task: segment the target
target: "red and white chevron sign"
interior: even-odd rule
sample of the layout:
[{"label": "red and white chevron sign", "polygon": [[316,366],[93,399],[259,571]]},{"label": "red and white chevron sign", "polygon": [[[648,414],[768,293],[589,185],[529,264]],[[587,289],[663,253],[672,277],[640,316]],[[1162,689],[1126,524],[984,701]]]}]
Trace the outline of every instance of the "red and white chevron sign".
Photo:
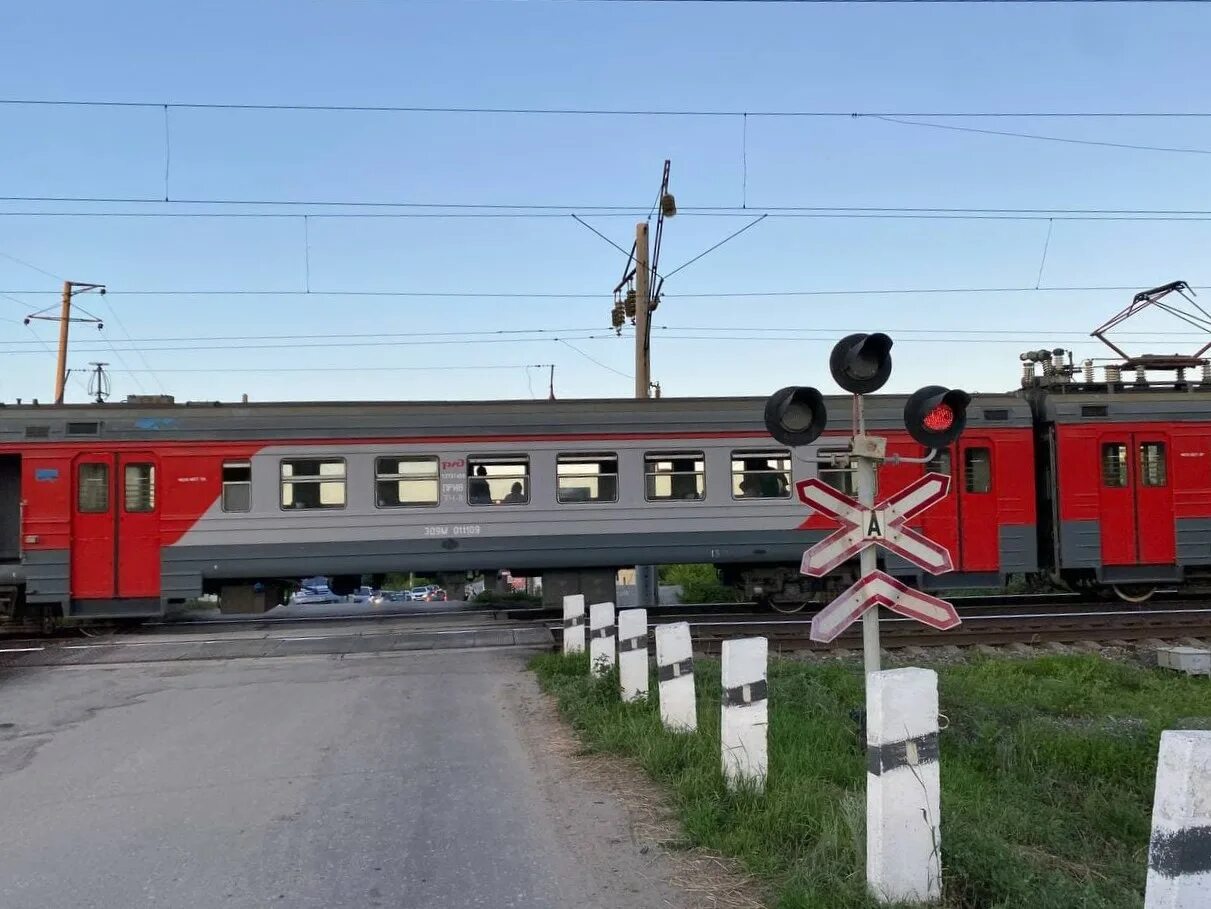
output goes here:
[{"label": "red and white chevron sign", "polygon": [[952,604],[939,598],[914,589],[882,571],[876,570],[861,579],[842,593],[814,617],[811,624],[810,639],[824,643],[830,642],[872,607],[883,606],[896,613],[916,620],[940,630],[948,630],[959,625],[961,620]]},{"label": "red and white chevron sign", "polygon": [[801,573],[813,577],[822,577],[869,546],[879,545],[934,575],[952,571],[954,567],[948,550],[940,544],[905,526],[906,522],[945,497],[949,491],[950,477],[937,473],[929,473],[873,507],[869,507],[815,478],[795,484],[799,499],[805,504],[839,523],[841,528],[806,551],[801,564]]}]

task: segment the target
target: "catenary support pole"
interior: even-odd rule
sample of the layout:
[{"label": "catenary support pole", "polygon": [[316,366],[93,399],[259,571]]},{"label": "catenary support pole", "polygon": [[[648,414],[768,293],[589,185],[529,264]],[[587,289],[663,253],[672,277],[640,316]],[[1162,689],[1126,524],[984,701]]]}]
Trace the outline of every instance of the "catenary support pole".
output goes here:
[{"label": "catenary support pole", "polygon": [[940,782],[938,756],[938,711],[937,674],[929,669],[907,668],[874,672],[866,675],[867,735],[867,880],[870,891],[882,902],[927,902],[941,898],[940,816]]},{"label": "catenary support pole", "polygon": [[73,290],[71,281],[64,281],[62,291],[61,312],[59,320],[59,332],[55,383],[54,404],[64,404],[65,387],[67,375],[67,359]]}]

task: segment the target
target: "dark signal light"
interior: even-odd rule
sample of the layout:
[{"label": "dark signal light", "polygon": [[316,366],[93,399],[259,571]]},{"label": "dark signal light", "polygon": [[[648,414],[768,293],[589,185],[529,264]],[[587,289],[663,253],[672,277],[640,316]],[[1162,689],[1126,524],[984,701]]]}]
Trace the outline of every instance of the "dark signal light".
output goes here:
[{"label": "dark signal light", "polygon": [[945,448],[958,439],[966,426],[966,412],[971,400],[970,394],[958,389],[949,389],[943,386],[925,386],[909,396],[904,409],[904,423],[911,437],[926,448],[939,449]]},{"label": "dark signal light", "polygon": [[771,436],[781,443],[792,447],[810,444],[821,435],[827,425],[827,412],[822,395],[817,389],[810,387],[789,386],[776,392],[767,399],[764,412],[765,425]]},{"label": "dark signal light", "polygon": [[876,391],[884,385],[890,376],[892,367],[890,352],[893,342],[888,335],[881,333],[866,334],[859,333],[847,336],[836,344],[830,356],[830,371],[834,379],[844,390],[856,394],[868,394]]}]

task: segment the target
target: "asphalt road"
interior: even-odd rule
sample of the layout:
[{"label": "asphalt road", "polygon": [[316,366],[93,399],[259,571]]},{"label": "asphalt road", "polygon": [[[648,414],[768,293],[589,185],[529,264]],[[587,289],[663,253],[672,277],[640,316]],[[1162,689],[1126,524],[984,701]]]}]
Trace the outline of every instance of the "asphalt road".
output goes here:
[{"label": "asphalt road", "polygon": [[194,909],[201,907],[493,907],[637,907],[683,905],[676,893],[640,876],[660,876],[626,831],[620,807],[565,784],[524,716],[539,709],[521,650],[495,650],[422,653],[293,656],[269,659],[191,660],[125,665],[10,669],[0,675],[0,901],[4,909],[63,907]]}]

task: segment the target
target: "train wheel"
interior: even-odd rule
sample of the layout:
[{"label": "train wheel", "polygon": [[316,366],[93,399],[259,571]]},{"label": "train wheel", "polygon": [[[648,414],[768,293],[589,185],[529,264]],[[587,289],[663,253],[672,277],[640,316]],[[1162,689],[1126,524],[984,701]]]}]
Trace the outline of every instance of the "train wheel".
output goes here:
[{"label": "train wheel", "polygon": [[806,601],[792,602],[783,601],[781,602],[771,599],[769,602],[770,607],[777,612],[785,614],[794,614],[800,612],[808,605]]},{"label": "train wheel", "polygon": [[1119,585],[1111,585],[1113,591],[1117,597],[1125,602],[1133,604],[1141,604],[1149,600],[1155,592],[1155,586],[1142,584],[1133,584]]}]

